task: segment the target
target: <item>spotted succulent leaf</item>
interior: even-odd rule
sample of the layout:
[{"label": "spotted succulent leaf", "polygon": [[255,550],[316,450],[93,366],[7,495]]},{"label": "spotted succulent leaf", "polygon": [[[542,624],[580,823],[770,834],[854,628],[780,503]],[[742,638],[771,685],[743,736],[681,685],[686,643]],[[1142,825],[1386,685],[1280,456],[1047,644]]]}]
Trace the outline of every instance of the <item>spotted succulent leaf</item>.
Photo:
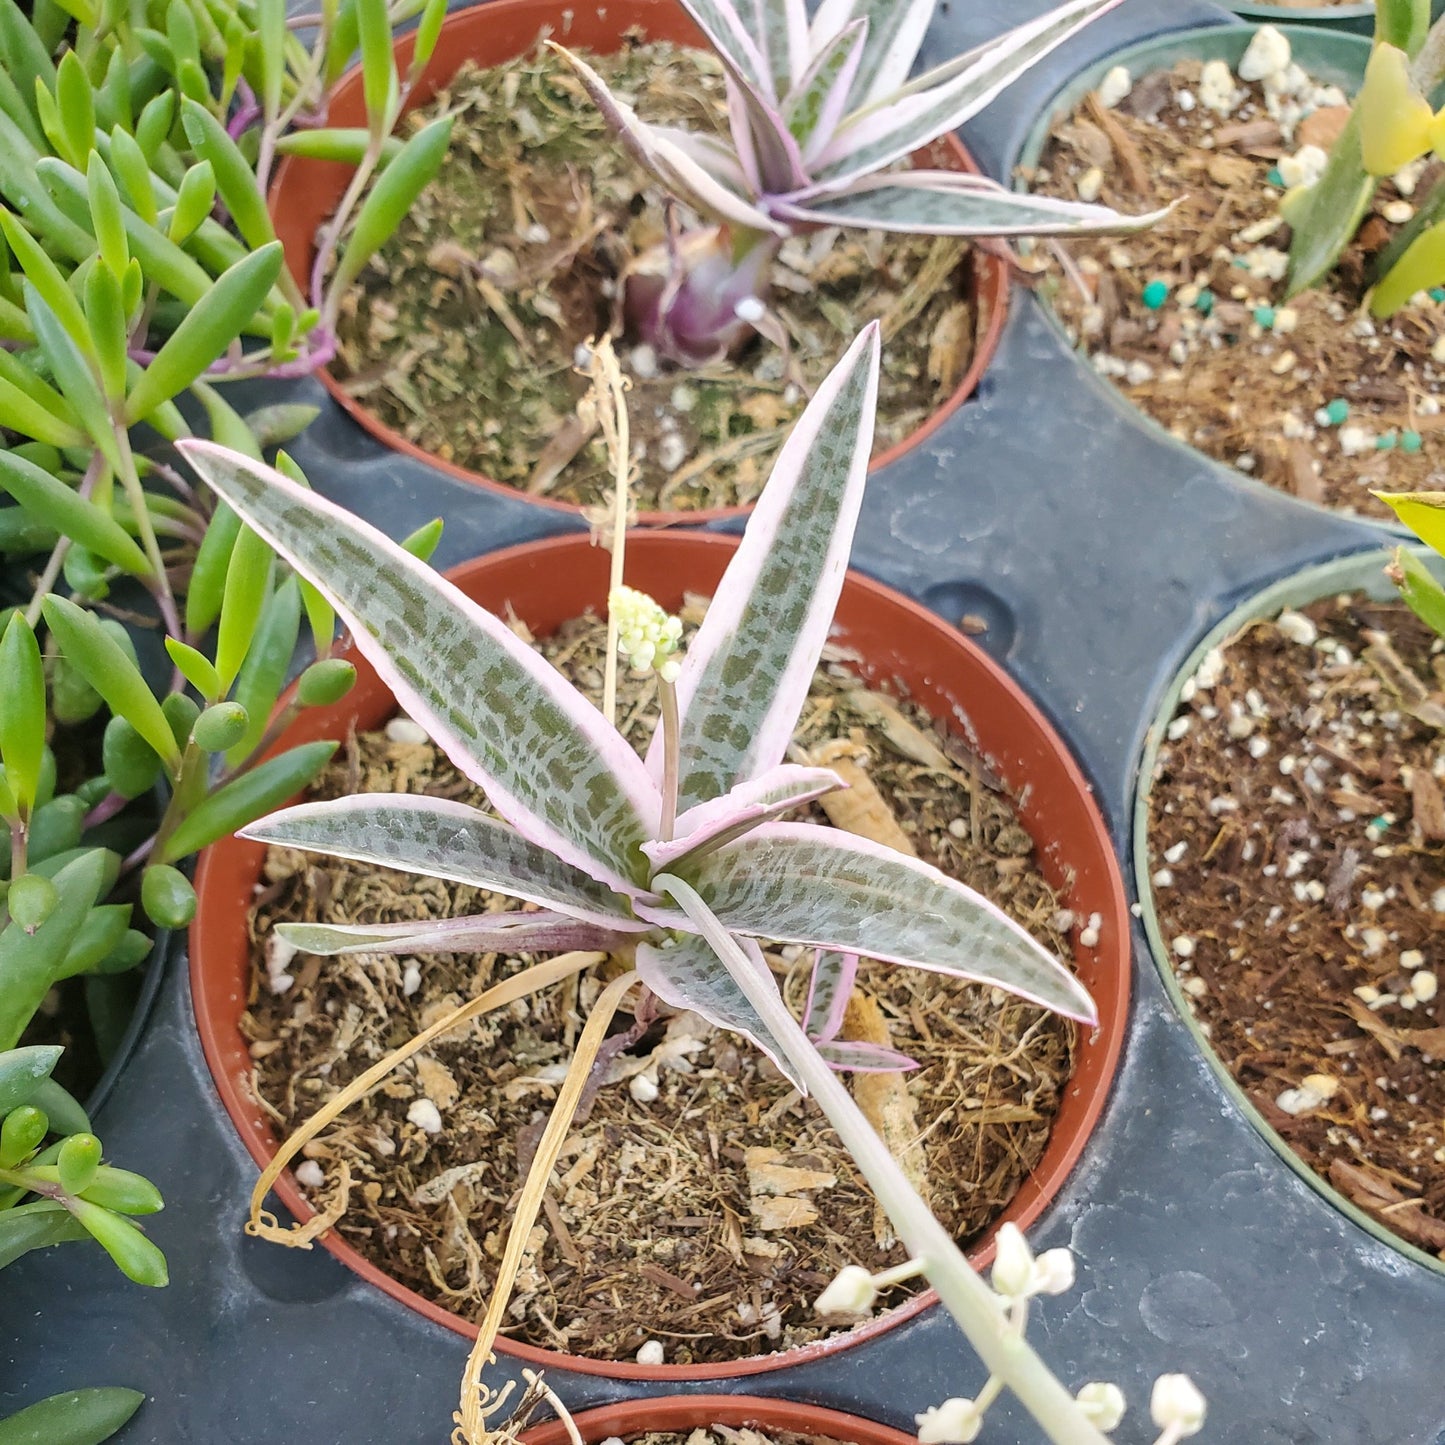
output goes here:
[{"label": "spotted succulent leaf", "polygon": [[[827,636],[845,574],[871,450],[879,364],[879,327],[871,323],[823,382],[791,433],[685,659],[677,683],[680,755],[679,804],[685,809],[718,797],[777,765],[785,751]],[[661,778],[662,751],[656,737],[647,760],[654,777]]]},{"label": "spotted succulent leaf", "polygon": [[695,863],[687,879],[730,932],[844,951],[990,984],[1084,1022],[1096,1023],[1096,1007],[1079,981],[1032,937],[985,898],[930,866],[869,841],[807,823],[776,823],[756,831]]},{"label": "spotted succulent leaf", "polygon": [[879,171],[962,124],[1040,59],[1120,0],[1067,0],[1061,7],[1012,30],[929,73],[886,99],[876,102],[844,119],[815,168],[815,179],[839,185]]},{"label": "spotted succulent leaf", "polygon": [[[720,1028],[742,1035],[763,1051],[802,1092],[807,1091],[796,1076],[783,1049],[728,972],[727,967],[703,938],[691,934],[659,941],[643,941],[636,946],[636,966],[641,981],[671,1007],[692,1010]],[[749,938],[735,940],[770,986],[775,987],[759,946]]]},{"label": "spotted succulent leaf", "polygon": [[370,863],[481,888],[559,910],[572,918],[615,929],[639,930],[624,899],[599,880],[563,861],[512,827],[460,802],[413,794],[365,794],[304,804],[273,813],[244,829],[242,836],[266,843]]},{"label": "spotted succulent leaf", "polygon": [[652,841],[642,846],[657,872],[680,866],[682,860],[722,846],[765,822],[774,821],[790,810],[848,785],[829,769],[783,764],[739,785],[721,798],[709,800],[689,809],[676,819],[674,839],[670,842]]},{"label": "spotted succulent leaf", "polygon": [[276,932],[299,951],[322,956],[381,953],[400,955],[435,953],[492,952],[511,954],[549,953],[582,949],[606,949],[617,941],[617,934],[559,913],[502,912],[442,919],[371,925],[336,925],[313,923],[278,923]]},{"label": "spotted succulent leaf", "polygon": [[[741,7],[730,0],[683,0],[684,5],[720,56],[726,56],[735,68],[766,94],[775,96],[772,65],[751,22],[757,22],[756,0],[743,0]],[[794,4],[797,0],[783,0],[788,5]]]},{"label": "spotted succulent leaf", "polygon": [[633,751],[596,709],[507,627],[387,537],[336,505],[259,463],[206,441],[180,443],[194,470],[330,602],[384,682],[464,774],[484,787],[494,808],[532,843],[617,891],[635,891],[646,872],[640,845],[655,829],[660,797]]},{"label": "spotted succulent leaf", "polygon": [[911,234],[994,236],[1112,234],[1127,234],[1150,227],[1167,214],[1167,210],[1127,217],[1107,207],[1011,191],[986,177],[946,171],[913,171],[866,178],[840,192],[826,191],[774,206],[775,216],[811,224],[855,226]]},{"label": "spotted succulent leaf", "polygon": [[918,1062],[902,1052],[866,1042],[841,1041],[833,1040],[817,1045],[817,1052],[835,1072],[873,1073],[884,1072],[906,1072],[920,1067]]},{"label": "spotted succulent leaf", "polygon": [[744,77],[730,71],[725,77],[727,91],[729,123],[740,162],[754,189],[760,195],[786,194],[806,185],[809,179],[799,146],[776,105],[758,92]]},{"label": "spotted succulent leaf", "polygon": [[813,1042],[821,1044],[835,1038],[841,1029],[847,1004],[856,979],[858,960],[856,953],[818,948],[815,952],[814,964],[810,974],[808,995],[805,1003],[803,1021],[804,1031]]},{"label": "spotted succulent leaf", "polygon": [[599,111],[633,159],[669,189],[707,214],[751,230],[783,235],[788,231],[763,210],[721,181],[711,168],[698,163],[690,151],[675,144],[666,128],[651,126],[641,120],[627,103],[615,96],[595,70],[573,53],[551,41],[551,46],[573,68]]},{"label": "spotted succulent leaf", "polygon": [[868,35],[867,21],[859,20],[845,27],[820,49],[797,86],[788,96],[784,105],[783,119],[801,148],[804,164],[811,162],[826,143],[846,111],[850,90],[864,54]]},{"label": "spotted succulent leaf", "polygon": [[810,38],[816,52],[850,25],[867,23],[868,44],[845,98],[849,109],[856,109],[891,95],[908,79],[936,7],[936,0],[823,0],[813,19]]}]

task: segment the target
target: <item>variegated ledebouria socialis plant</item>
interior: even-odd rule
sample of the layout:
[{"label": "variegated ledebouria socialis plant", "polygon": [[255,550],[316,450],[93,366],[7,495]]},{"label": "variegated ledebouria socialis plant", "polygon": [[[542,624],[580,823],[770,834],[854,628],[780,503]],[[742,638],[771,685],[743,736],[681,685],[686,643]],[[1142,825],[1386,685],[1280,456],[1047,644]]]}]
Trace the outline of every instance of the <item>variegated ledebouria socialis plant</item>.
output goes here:
[{"label": "variegated ledebouria socialis plant", "polygon": [[[368,525],[254,460],[202,441],[183,444],[193,466],[234,509],[330,601],[399,703],[487,796],[497,816],[451,801],[416,795],[365,795],[293,806],[245,828],[246,837],[467,883],[525,901],[538,910],[376,926],[282,925],[288,942],[312,953],[490,950],[556,955],[491,990],[500,1003],[611,954],[631,969],[605,989],[584,1029],[599,1038],[616,1000],[633,985],[749,1039],[824,1110],[888,1212],[898,1233],[995,1376],[1021,1396],[1055,1445],[1102,1445],[1088,1410],[1058,1382],[1024,1340],[1018,1317],[972,1270],[836,1076],[833,1066],[902,1066],[906,1060],[848,1054],[833,1038],[858,955],[986,982],[1092,1025],[1095,1006],[1072,973],[986,899],[926,864],[845,833],[782,816],[841,784],[831,771],[782,762],[831,625],[859,512],[871,444],[879,364],[877,323],[857,340],[820,387],[790,436],[700,627],[679,660],[679,630],[649,598],[614,594],[626,656],[657,671],[662,721],[644,761],[603,715],[513,631]],[[819,949],[804,1028],[794,1019],[763,959],[760,938]],[[480,1365],[490,1344],[486,1324],[463,1391],[462,1439],[481,1438]],[[538,1155],[546,1179],[548,1138],[560,1146],[577,1097],[564,1087]]]},{"label": "variegated ledebouria socialis plant", "polygon": [[1150,224],[1158,215],[1127,218],[1107,208],[1012,192],[985,176],[944,169],[900,169],[908,157],[963,124],[1041,58],[1119,0],[1077,0],[908,81],[936,8],[936,0],[823,0],[811,22],[803,0],[681,0],[716,52],[725,72],[731,140],[643,122],[582,59],[558,46],[633,157],[702,218],[700,227],[675,234],[628,265],[623,308],[631,331],[673,362],[689,365],[716,360],[757,327],[769,331],[765,304],[771,264],[786,237],[830,226],[987,238],[1130,231]]}]

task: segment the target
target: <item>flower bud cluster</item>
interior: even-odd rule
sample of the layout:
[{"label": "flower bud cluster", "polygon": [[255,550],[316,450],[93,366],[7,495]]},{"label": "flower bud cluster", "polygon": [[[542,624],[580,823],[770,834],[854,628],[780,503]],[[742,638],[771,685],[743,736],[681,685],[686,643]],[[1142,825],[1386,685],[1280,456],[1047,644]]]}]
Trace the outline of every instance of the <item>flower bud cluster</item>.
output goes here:
[{"label": "flower bud cluster", "polygon": [[1158,1377],[1153,1388],[1150,1407],[1152,1421],[1172,1439],[1176,1441],[1196,1434],[1202,1429],[1206,1415],[1206,1400],[1186,1374],[1169,1374]]},{"label": "flower bud cluster", "polygon": [[917,1437],[921,1445],[964,1445],[977,1439],[983,1423],[983,1413],[973,1399],[954,1397],[914,1417],[918,1427]]},{"label": "flower bud cluster", "polygon": [[1036,1258],[1017,1226],[1006,1222],[998,1232],[992,1278],[994,1289],[1008,1301],[1023,1300],[1035,1295],[1058,1295],[1072,1288],[1075,1278],[1074,1260],[1070,1250],[1060,1248],[1047,1251]]},{"label": "flower bud cluster", "polygon": [[682,624],[680,618],[668,615],[656,601],[646,594],[628,586],[621,586],[610,591],[608,603],[610,612],[619,629],[618,648],[620,654],[638,673],[655,669],[664,682],[676,681],[680,666],[677,656],[681,642]]},{"label": "flower bud cluster", "polygon": [[846,1265],[815,1301],[815,1309],[819,1314],[862,1313],[871,1310],[878,1296],[872,1273],[862,1266]]}]

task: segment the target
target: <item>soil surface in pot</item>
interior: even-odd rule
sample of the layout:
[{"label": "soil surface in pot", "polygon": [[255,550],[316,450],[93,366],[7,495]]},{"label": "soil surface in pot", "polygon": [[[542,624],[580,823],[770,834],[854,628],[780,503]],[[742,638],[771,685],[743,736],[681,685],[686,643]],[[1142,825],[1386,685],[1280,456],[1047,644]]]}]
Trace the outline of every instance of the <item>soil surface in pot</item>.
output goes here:
[{"label": "soil surface in pot", "polygon": [[1445,1258],[1445,996],[1436,991],[1445,968],[1445,650],[1405,606],[1347,594],[1252,625],[1205,659],[1160,751],[1149,816],[1150,863],[1161,930],[1185,996],[1219,1057],[1282,1139],[1340,1192],[1409,1242]]},{"label": "soil surface in pot", "polygon": [[[528,493],[590,506],[612,495],[606,450],[577,417],[588,381],[573,370],[577,348],[612,325],[622,267],[666,234],[662,189],[625,154],[564,62],[543,51],[490,70],[466,67],[409,126],[448,110],[457,116],[449,155],[438,176],[344,301],[337,372],[348,391],[402,436],[443,459]],[[882,376],[876,449],[881,451],[914,432],[955,389],[970,365],[979,326],[969,246],[955,239],[827,230],[787,242],[775,267],[771,305],[790,338],[790,353],[756,338],[733,360],[684,371],[660,364],[650,347],[618,344],[619,359],[630,378],[636,504],[643,511],[703,509],[752,502],[765,482],[776,451],[814,388],[867,321],[881,317],[888,361]],[[671,45],[631,43],[616,55],[587,58],[650,121],[726,135],[726,105],[721,70],[711,56]]]},{"label": "soil surface in pot", "polygon": [[1182,441],[1281,490],[1339,510],[1379,518],[1391,515],[1369,489],[1435,488],[1445,456],[1441,393],[1445,390],[1444,289],[1380,322],[1362,307],[1370,265],[1442,170],[1439,162],[1413,166],[1380,188],[1372,212],[1326,284],[1288,300],[1284,272],[1291,231],[1277,216],[1286,173],[1306,145],[1328,149],[1346,116],[1342,93],[1301,80],[1293,95],[1270,94],[1261,82],[1235,82],[1235,101],[1225,113],[1207,106],[1199,61],[1140,77],[1112,109],[1094,93],[1055,131],[1029,184],[1050,195],[1097,199],[1134,213],[1178,201],[1175,211],[1150,231],[1125,239],[1068,242],[1069,266],[1050,261],[1042,285],[1071,338],[1124,394]]},{"label": "soil surface in pot", "polygon": [[[811,1302],[846,1262],[881,1268],[904,1255],[828,1125],[766,1060],[739,1039],[690,1015],[665,1017],[614,1061],[605,1085],[565,1145],[508,1320],[511,1337],[596,1358],[630,1360],[647,1340],[661,1343],[667,1364],[726,1361],[807,1343],[855,1321],[818,1321]],[[480,1318],[503,1245],[511,1205],[600,979],[589,975],[474,1023],[416,1058],[309,1149],[298,1177],[315,1199],[327,1197],[344,1162],[355,1184],[341,1234],[387,1273],[464,1317]],[[1071,1067],[1075,1033],[1069,1023],[994,991],[929,973],[865,963],[843,1035],[890,1043],[925,1066],[909,1074],[855,1076],[854,1091],[952,1231],[966,1241],[994,1219],[1041,1156]],[[512,905],[474,890],[273,848],[253,917],[254,992],[244,1026],[256,1062],[255,1085],[283,1132],[302,1121],[370,1063],[523,962],[499,957],[290,959],[267,949],[272,924],[287,919],[382,920],[447,915]],[[991,896],[1063,957],[1072,925],[1032,860],[1033,844],[983,759],[834,663],[820,667],[794,746],[837,767],[864,769],[842,806],[857,805],[870,779],[891,802],[887,819],[922,856]],[[394,739],[414,726],[402,720],[384,733],[355,736],[319,785],[322,795],[371,790],[421,791],[481,800],[428,743]],[[600,697],[605,627],[590,618],[561,630],[542,650],[586,691]],[[652,683],[622,676],[618,717],[641,748],[656,717]],[[770,949],[769,960],[796,1012],[803,1008],[811,950]]]}]

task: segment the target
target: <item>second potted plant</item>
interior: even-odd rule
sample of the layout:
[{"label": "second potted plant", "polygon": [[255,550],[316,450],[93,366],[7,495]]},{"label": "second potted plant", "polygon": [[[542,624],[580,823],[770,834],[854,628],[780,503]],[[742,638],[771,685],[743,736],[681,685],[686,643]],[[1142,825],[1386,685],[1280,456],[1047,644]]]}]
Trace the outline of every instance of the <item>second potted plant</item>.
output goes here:
[{"label": "second potted plant", "polygon": [[[926,438],[974,387],[1002,328],[1007,262],[962,238],[1132,225],[1098,207],[1012,197],[980,176],[949,132],[986,99],[1112,0],[1080,0],[916,82],[919,100],[896,91],[923,36],[933,3],[851,8],[837,34],[819,34],[790,59],[788,76],[742,82],[733,48],[752,49],[744,21],[697,20],[672,0],[565,6],[534,0],[507,0],[451,16],[407,103],[420,110],[461,112],[448,164],[336,315],[342,363],[326,384],[357,420],[381,440],[458,476],[553,506],[591,505],[608,496],[607,462],[571,368],[578,345],[609,327],[620,334],[634,389],[641,520],[704,520],[751,504],[789,425],[839,349],[865,321],[881,318],[891,346],[875,466]],[[316,236],[349,180],[345,165],[289,160],[279,175],[272,210],[298,280],[315,270]],[[869,129],[867,110],[899,117],[857,167],[836,158]],[[330,116],[339,125],[360,114],[365,83],[359,72],[339,87]],[[800,4],[778,2],[791,34],[808,33]],[[591,61],[535,48],[546,36]],[[719,58],[694,48],[705,36]],[[912,166],[901,183],[890,168]]]}]

